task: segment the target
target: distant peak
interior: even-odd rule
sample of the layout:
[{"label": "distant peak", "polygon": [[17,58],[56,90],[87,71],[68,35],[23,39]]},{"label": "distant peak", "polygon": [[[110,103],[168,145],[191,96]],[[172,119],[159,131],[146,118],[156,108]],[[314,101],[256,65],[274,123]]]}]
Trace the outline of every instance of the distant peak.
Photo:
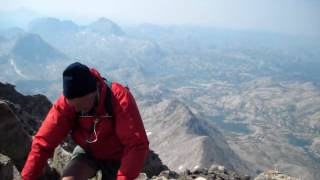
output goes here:
[{"label": "distant peak", "polygon": [[18,39],[15,44],[12,50],[12,54],[19,59],[24,62],[28,62],[29,60],[35,62],[42,62],[46,59],[64,58],[66,56],[65,55],[61,53],[54,48],[42,39],[39,35],[31,33],[26,33],[25,35],[19,38]]},{"label": "distant peak", "polygon": [[97,33],[101,35],[119,35],[117,36],[123,35],[125,34],[121,27],[114,22],[106,18],[102,17],[88,25],[89,30],[95,33]]},{"label": "distant peak", "polygon": [[39,18],[33,21],[33,23],[69,23],[74,24],[73,21],[69,20],[61,20],[57,18],[51,17],[45,17],[43,18]]},{"label": "distant peak", "polygon": [[74,31],[78,29],[79,28],[77,24],[70,20],[62,20],[55,18],[51,17],[48,17],[44,18],[39,18],[31,22],[29,26],[29,29],[36,32],[45,30],[58,31],[66,30],[67,31]]},{"label": "distant peak", "polygon": [[95,22],[105,23],[107,23],[116,24],[114,22],[106,18],[102,17],[98,18],[99,19]]},{"label": "distant peak", "polygon": [[10,28],[2,29],[0,32],[0,36],[1,36],[7,39],[15,39],[19,37],[20,37],[26,33],[24,30],[18,27],[8,27]]},{"label": "distant peak", "polygon": [[26,34],[18,39],[20,40],[18,41],[33,41],[42,42],[42,41],[41,37],[37,34],[32,33],[28,33]]},{"label": "distant peak", "polygon": [[38,34],[30,33],[26,33],[26,34],[20,37],[16,42],[15,48],[23,47],[24,48],[30,48],[30,45],[37,48],[43,48],[44,46],[49,47],[49,45],[44,41],[42,39]]}]

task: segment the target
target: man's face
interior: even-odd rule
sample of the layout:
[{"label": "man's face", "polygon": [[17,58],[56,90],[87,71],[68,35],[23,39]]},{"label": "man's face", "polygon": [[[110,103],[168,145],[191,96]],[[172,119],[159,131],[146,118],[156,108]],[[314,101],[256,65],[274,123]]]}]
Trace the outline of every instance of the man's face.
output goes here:
[{"label": "man's face", "polygon": [[95,103],[97,96],[97,91],[93,92],[84,96],[71,99],[67,99],[67,102],[73,106],[74,106],[77,112],[81,112],[86,113],[90,111],[93,107],[95,104]]}]

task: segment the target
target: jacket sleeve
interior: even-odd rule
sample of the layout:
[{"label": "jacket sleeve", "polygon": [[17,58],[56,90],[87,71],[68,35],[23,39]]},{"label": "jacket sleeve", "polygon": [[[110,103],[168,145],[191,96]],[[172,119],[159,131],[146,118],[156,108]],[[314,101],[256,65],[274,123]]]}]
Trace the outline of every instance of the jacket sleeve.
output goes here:
[{"label": "jacket sleeve", "polygon": [[139,174],[143,166],[146,157],[149,151],[149,143],[147,137],[140,114],[138,108],[134,99],[132,95],[128,89],[121,86],[121,90],[115,95],[119,101],[119,105],[115,113],[116,123],[116,132],[121,142],[124,146],[123,156],[122,156],[120,169],[118,170],[117,180],[123,180],[132,179],[136,178]]},{"label": "jacket sleeve", "polygon": [[40,128],[34,137],[33,137],[31,149],[21,174],[23,180],[34,180],[38,178],[42,173],[43,169],[46,165],[48,158],[52,157],[55,148],[63,139],[68,133],[73,125],[73,120],[75,116],[74,110],[66,103],[64,96],[61,96],[57,101],[51,108]]}]

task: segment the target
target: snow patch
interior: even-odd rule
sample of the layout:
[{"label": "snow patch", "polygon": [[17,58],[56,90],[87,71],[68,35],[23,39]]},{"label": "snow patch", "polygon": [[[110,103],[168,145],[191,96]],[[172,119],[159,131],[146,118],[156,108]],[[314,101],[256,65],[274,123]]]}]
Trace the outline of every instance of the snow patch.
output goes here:
[{"label": "snow patch", "polygon": [[181,164],[178,168],[178,170],[182,170],[184,168]]},{"label": "snow patch", "polygon": [[152,132],[147,130],[146,130],[147,137],[148,136],[152,134]]},{"label": "snow patch", "polygon": [[13,59],[14,58],[10,58],[10,63],[11,65],[14,69],[16,73],[20,76],[25,79],[28,79],[28,77],[21,72],[21,71],[16,65]]}]

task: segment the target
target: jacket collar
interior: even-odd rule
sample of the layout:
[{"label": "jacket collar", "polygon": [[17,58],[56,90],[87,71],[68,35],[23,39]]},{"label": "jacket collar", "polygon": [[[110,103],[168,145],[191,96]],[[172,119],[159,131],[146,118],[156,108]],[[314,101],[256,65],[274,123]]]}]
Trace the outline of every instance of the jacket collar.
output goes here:
[{"label": "jacket collar", "polygon": [[96,77],[98,84],[99,92],[100,92],[98,105],[96,111],[96,115],[105,115],[106,111],[105,113],[104,103],[106,94],[106,85],[103,78],[102,78],[100,74],[96,69],[92,68],[90,70],[92,74]]}]

